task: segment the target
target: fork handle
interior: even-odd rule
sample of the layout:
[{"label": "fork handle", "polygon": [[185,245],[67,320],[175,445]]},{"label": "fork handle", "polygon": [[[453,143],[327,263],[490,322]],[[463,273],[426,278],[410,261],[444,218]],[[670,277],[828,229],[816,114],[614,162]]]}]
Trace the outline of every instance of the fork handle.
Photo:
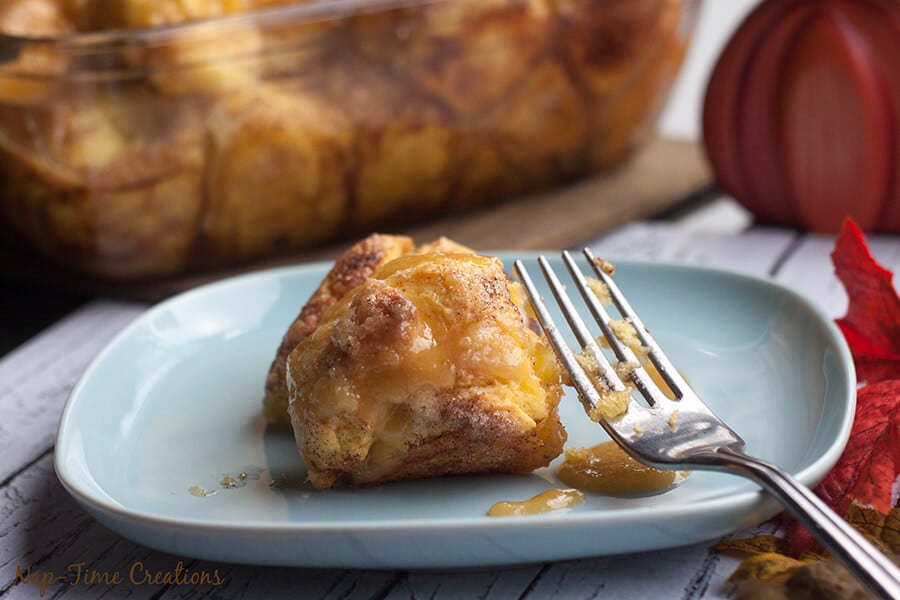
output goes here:
[{"label": "fork handle", "polygon": [[769,463],[723,448],[719,453],[727,462],[727,467],[754,480],[771,493],[811,532],[834,557],[840,561],[874,594],[883,599],[900,599],[900,569],[883,553],[876,548],[861,534],[833,511],[808,488],[779,468]]}]

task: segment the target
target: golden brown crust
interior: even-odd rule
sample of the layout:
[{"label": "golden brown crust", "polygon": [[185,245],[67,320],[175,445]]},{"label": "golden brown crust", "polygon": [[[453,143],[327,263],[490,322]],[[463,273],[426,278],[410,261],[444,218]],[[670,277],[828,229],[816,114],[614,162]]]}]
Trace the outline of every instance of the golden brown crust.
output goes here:
[{"label": "golden brown crust", "polygon": [[375,270],[387,262],[410,251],[414,245],[408,237],[373,234],[348,249],[336,262],[325,278],[309,299],[285,333],[267,375],[264,400],[264,414],[268,420],[276,422],[290,422],[287,414],[288,398],[285,377],[285,362],[288,354],[317,328],[326,310],[353,289],[364,282]]},{"label": "golden brown crust", "polygon": [[367,485],[397,480],[451,474],[493,472],[528,472],[546,465],[562,451],[565,434],[556,411],[561,392],[559,367],[544,340],[529,328],[518,285],[508,279],[499,260],[479,256],[445,238],[426,246],[438,252],[411,253],[387,263],[323,314],[314,331],[302,340],[288,356],[286,378],[291,403],[289,410],[298,447],[307,464],[310,481],[317,489],[343,485]]}]

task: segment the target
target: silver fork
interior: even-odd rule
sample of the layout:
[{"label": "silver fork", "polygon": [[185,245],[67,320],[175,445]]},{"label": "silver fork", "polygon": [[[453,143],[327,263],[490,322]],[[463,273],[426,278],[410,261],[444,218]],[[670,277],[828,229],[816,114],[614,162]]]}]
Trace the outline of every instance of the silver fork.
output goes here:
[{"label": "silver fork", "polygon": [[[676,399],[670,399],[641,365],[626,375],[648,403],[646,407],[631,397],[626,413],[611,419],[599,418],[598,422],[621,447],[640,461],[662,469],[727,471],[751,478],[773,495],[839,560],[873,593],[882,598],[900,598],[900,569],[802,484],[778,467],[747,455],[744,441],[712,412],[690,387],[662,351],[616,285],[588,248],[583,251],[595,275],[608,289],[613,303],[622,317],[631,322],[643,346],[649,350],[648,357]],[[600,367],[596,384],[576,359],[539,294],[522,261],[515,261],[513,268],[524,287],[540,323],[569,375],[582,403],[589,414],[604,401],[601,392],[621,392],[626,386],[582,320],[546,258],[542,256],[537,261],[578,342]],[[640,364],[632,349],[620,341],[611,329],[609,313],[588,286],[587,281],[569,252],[562,252],[564,263],[618,361]]]}]

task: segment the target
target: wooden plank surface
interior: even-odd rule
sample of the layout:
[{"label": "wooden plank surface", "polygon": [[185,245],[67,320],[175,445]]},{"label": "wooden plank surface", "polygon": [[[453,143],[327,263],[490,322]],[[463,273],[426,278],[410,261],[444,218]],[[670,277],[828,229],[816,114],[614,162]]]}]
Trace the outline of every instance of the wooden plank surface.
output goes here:
[{"label": "wooden plank surface", "polygon": [[528,249],[567,248],[589,242],[600,234],[637,219],[658,213],[708,185],[712,180],[701,149],[696,143],[657,138],[629,162],[604,175],[549,192],[523,198],[470,215],[443,219],[409,230],[410,235],[420,242],[444,235],[478,249]]},{"label": "wooden plank surface", "polygon": [[[586,242],[629,221],[654,215],[709,187],[711,175],[700,145],[694,142],[655,138],[627,162],[604,174],[563,187],[516,199],[468,213],[443,217],[419,225],[390,232],[410,235],[420,243],[443,235],[477,249],[525,249],[569,247]],[[155,301],[197,285],[250,270],[334,258],[350,243],[346,240],[327,247],[260,261],[248,265],[195,274],[187,274],[163,280],[142,282],[122,282],[93,279],[39,262],[31,257],[0,248],[0,273],[14,279],[34,281],[81,294],[102,294],[148,301]]]}]

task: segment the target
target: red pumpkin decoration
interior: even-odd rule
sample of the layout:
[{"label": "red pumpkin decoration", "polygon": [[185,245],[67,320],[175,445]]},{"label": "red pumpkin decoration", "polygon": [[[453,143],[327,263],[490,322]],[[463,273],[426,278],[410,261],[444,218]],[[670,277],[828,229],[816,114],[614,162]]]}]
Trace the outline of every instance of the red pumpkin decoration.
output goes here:
[{"label": "red pumpkin decoration", "polygon": [[703,114],[703,132],[706,151],[720,186],[756,215],[760,221],[836,233],[845,217],[851,217],[865,230],[900,232],[900,0],[765,0],[746,18],[722,52],[707,88]]}]

